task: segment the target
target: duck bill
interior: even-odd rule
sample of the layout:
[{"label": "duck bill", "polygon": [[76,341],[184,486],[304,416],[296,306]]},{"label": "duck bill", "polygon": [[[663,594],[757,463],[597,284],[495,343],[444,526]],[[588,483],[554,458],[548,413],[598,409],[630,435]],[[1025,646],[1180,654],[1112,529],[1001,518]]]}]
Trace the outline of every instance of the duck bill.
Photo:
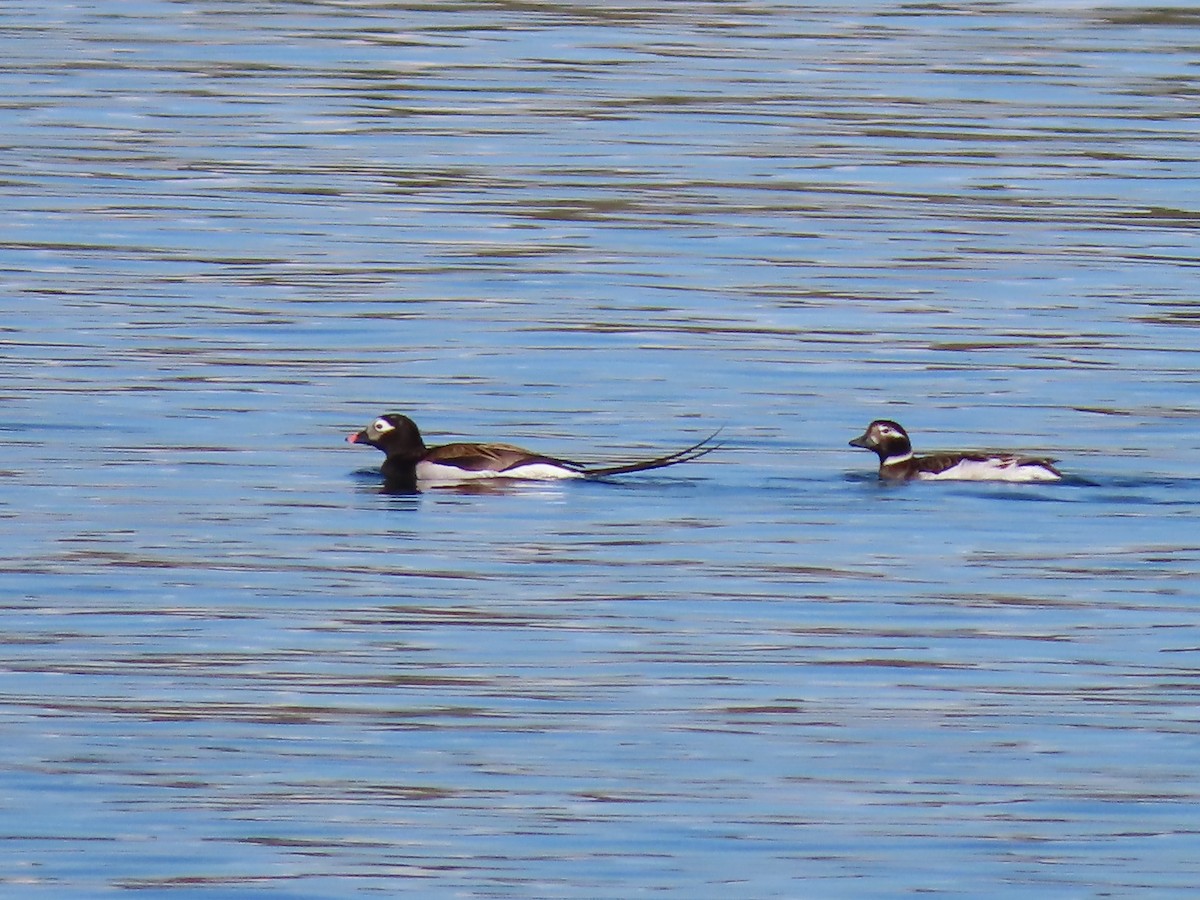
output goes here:
[{"label": "duck bill", "polygon": [[847,442],[850,446],[871,450],[872,448],[868,440],[868,434],[864,434]]},{"label": "duck bill", "polygon": [[369,443],[366,431],[362,430],[351,434],[346,437],[346,442],[354,444],[364,444]]}]

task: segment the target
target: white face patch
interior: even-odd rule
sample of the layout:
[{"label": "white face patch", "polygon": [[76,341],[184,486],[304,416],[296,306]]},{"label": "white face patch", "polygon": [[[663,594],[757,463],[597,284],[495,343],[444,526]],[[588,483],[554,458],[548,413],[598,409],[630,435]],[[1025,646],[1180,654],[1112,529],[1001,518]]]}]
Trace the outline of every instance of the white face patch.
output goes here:
[{"label": "white face patch", "polygon": [[384,434],[395,429],[395,426],[384,418],[380,417],[373,421],[368,429],[368,436],[373,440],[377,439]]}]

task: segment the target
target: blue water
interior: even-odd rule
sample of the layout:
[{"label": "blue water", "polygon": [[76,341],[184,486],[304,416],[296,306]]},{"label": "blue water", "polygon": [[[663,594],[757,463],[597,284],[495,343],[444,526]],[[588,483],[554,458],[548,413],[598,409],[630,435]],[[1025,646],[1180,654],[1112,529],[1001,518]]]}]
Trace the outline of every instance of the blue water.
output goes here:
[{"label": "blue water", "polygon": [[[1200,881],[1198,424],[1196,58],[1200,19],[1189,5],[996,4],[961,10],[918,4],[122,3],[0,7],[3,313],[0,324],[0,891],[4,897],[640,897],[1192,897]],[[400,496],[380,491],[377,453],[343,442],[375,414],[409,413],[431,440],[498,439],[585,461],[658,454],[722,429],[722,451],[686,466],[617,480]],[[920,449],[995,447],[1054,455],[1070,477],[1062,485],[877,484],[873,457],[845,444],[880,415],[903,421]]]}]

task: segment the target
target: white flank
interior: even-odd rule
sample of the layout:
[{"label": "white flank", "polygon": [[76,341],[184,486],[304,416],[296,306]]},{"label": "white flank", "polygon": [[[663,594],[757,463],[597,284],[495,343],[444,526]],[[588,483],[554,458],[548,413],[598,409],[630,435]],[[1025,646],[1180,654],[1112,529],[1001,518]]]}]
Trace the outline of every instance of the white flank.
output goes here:
[{"label": "white flank", "polygon": [[1058,481],[1061,477],[1040,464],[1029,462],[1023,462],[1014,458],[994,458],[986,460],[964,460],[947,469],[937,473],[917,473],[916,478],[922,480],[956,480],[1021,482]]},{"label": "white flank", "polygon": [[536,463],[518,466],[502,472],[491,470],[468,470],[453,466],[423,461],[416,465],[416,474],[418,481],[429,483],[447,483],[500,478],[531,480],[558,480],[584,477],[581,473],[548,463]]},{"label": "white flank", "polygon": [[518,478],[532,480],[557,480],[579,478],[584,477],[582,473],[560,466],[544,463],[535,463],[514,467],[500,474],[501,477]]}]

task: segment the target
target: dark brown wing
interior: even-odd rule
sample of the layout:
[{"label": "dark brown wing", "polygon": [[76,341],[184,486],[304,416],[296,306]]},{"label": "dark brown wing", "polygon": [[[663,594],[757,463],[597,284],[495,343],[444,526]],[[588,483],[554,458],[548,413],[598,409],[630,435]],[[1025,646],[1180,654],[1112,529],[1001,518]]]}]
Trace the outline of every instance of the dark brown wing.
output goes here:
[{"label": "dark brown wing", "polygon": [[911,479],[923,473],[935,475],[951,468],[966,459],[978,459],[970,455],[959,453],[936,453],[928,455],[912,456],[894,463],[882,463],[879,472],[881,478],[888,480],[899,481]]},{"label": "dark brown wing", "polygon": [[934,474],[938,474],[952,468],[958,464],[965,461],[985,462],[987,457],[981,454],[957,453],[935,453],[914,458],[913,471]]},{"label": "dark brown wing", "polygon": [[573,471],[584,471],[577,464],[535,453],[513,445],[498,443],[452,443],[431,448],[422,456],[422,461],[456,467],[466,471],[481,472],[487,471],[504,472],[518,466],[534,464],[544,464],[556,466]]}]

